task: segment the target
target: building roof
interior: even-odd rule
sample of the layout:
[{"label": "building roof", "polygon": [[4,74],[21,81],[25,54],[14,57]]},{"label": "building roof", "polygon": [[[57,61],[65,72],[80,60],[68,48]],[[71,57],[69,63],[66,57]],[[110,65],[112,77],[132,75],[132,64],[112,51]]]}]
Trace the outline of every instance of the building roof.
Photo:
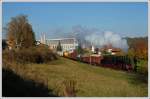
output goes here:
[{"label": "building roof", "polygon": [[46,42],[52,44],[58,44],[59,41],[61,44],[72,44],[76,42],[76,39],[74,38],[61,38],[57,39],[46,39]]}]

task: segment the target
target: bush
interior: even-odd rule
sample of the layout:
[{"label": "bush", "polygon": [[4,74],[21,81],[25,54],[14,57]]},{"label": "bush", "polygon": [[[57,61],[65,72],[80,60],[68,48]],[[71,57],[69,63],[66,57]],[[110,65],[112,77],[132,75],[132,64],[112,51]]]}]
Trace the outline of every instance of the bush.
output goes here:
[{"label": "bush", "polygon": [[11,62],[14,61],[15,61],[19,63],[46,63],[52,60],[58,59],[57,58],[57,56],[51,51],[46,47],[44,46],[36,46],[38,47],[26,48],[17,50],[13,50],[9,51],[10,50],[5,50],[3,53],[3,59],[4,59]]},{"label": "bush", "polygon": [[148,61],[146,60],[139,60],[137,64],[138,65],[137,72],[145,75],[148,75]]}]

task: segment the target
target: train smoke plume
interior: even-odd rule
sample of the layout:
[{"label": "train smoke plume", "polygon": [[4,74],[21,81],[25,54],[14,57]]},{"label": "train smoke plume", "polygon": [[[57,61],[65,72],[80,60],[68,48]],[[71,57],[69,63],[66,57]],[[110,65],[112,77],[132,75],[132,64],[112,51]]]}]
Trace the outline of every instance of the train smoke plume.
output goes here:
[{"label": "train smoke plume", "polygon": [[63,28],[59,28],[52,30],[51,31],[51,35],[49,37],[53,38],[68,37],[75,37],[81,45],[83,45],[87,47],[90,47],[91,44],[98,47],[103,47],[105,45],[110,45],[110,44],[114,47],[123,49],[123,50],[127,51],[128,47],[128,45],[126,39],[122,39],[122,38],[119,34],[115,33],[114,33],[110,31],[103,32],[96,28],[91,28],[79,25],[75,25],[77,26],[73,26],[71,31],[67,32],[65,32]]},{"label": "train smoke plume", "polygon": [[128,45],[126,39],[122,39],[120,35],[109,31],[105,31],[107,32],[103,32],[102,34],[95,34],[97,33],[89,35],[85,37],[85,41],[86,40],[92,44],[93,45],[101,47],[105,45],[107,45],[111,44],[113,47],[120,48],[126,51],[128,49]]}]

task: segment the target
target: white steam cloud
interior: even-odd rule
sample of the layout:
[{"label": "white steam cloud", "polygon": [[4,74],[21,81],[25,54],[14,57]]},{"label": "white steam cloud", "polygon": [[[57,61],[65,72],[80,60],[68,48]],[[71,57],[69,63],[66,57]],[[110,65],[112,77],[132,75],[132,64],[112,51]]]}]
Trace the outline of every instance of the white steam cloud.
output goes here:
[{"label": "white steam cloud", "polygon": [[84,46],[88,47],[92,44],[98,47],[103,47],[105,45],[111,44],[113,47],[120,48],[126,51],[127,51],[128,47],[128,45],[126,39],[122,39],[122,38],[119,34],[111,32],[111,31],[102,32],[102,31],[96,28],[91,28],[79,25],[75,25],[77,26],[73,26],[71,31],[67,32],[62,28],[58,28],[50,30],[50,32],[48,36],[49,37],[53,38],[68,37],[76,37],[77,39],[81,44],[82,45],[86,45]]},{"label": "white steam cloud", "polygon": [[107,31],[101,34],[94,34],[88,35],[85,37],[85,41],[86,40],[93,44],[93,45],[102,47],[102,46],[110,44],[114,47],[124,49],[122,50],[127,50],[128,49],[128,45],[126,39],[122,39],[120,35],[109,31]]}]

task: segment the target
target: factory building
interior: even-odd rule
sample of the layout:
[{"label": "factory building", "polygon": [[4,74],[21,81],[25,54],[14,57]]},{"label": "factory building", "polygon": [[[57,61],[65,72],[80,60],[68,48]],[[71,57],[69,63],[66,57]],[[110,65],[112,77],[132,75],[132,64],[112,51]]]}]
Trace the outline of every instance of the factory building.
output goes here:
[{"label": "factory building", "polygon": [[45,35],[44,34],[41,38],[41,43],[48,45],[50,49],[55,50],[56,50],[59,43],[60,42],[62,50],[64,53],[66,51],[71,52],[75,49],[77,48],[78,44],[77,40],[75,39],[77,38],[64,38],[50,39],[46,39]]}]

